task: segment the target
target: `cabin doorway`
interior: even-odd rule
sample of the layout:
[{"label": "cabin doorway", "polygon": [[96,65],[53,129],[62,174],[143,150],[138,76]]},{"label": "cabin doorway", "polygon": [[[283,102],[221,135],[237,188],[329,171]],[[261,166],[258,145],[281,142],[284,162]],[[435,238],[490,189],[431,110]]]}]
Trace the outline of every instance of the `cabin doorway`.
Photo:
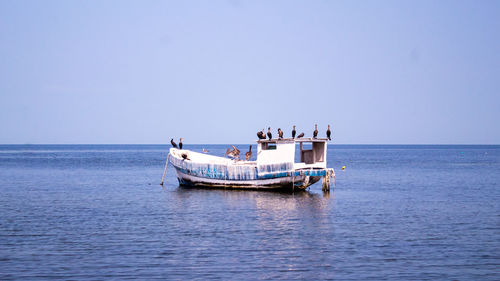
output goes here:
[{"label": "cabin doorway", "polygon": [[300,162],[302,163],[309,164],[313,164],[319,162],[324,162],[325,160],[325,143],[323,142],[300,142],[299,145],[299,149],[298,154],[300,157]]}]

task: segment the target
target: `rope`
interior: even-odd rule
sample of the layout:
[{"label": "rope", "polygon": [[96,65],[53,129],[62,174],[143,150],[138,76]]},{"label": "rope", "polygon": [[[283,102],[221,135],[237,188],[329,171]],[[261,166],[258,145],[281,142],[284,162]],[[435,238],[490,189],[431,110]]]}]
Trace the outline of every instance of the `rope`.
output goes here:
[{"label": "rope", "polygon": [[161,184],[163,187],[166,172],[169,160],[170,153],[167,155],[166,162],[163,175],[162,178]]}]

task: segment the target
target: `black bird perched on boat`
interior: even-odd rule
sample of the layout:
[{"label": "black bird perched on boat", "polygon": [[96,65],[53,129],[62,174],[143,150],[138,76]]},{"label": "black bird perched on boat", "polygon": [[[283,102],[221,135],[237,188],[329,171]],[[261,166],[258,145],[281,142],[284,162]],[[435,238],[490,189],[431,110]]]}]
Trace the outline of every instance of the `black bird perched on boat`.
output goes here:
[{"label": "black bird perched on boat", "polygon": [[264,128],[262,131],[258,131],[257,134],[257,135],[259,139],[266,139],[265,133],[264,132]]},{"label": "black bird perched on boat", "polygon": [[252,156],[252,150],[251,152],[252,147],[250,144],[249,149],[249,151],[245,153],[245,160],[248,161]]},{"label": "black bird perched on boat", "polygon": [[173,141],[173,137],[171,140],[171,144],[174,148],[178,148],[177,144]]},{"label": "black bird perched on boat", "polygon": [[278,138],[281,139],[283,138],[283,132],[279,127],[278,129]]},{"label": "black bird perched on boat", "polygon": [[296,132],[296,127],[294,124],[292,132],[292,138],[295,138]]},{"label": "black bird perched on boat", "polygon": [[331,134],[330,125],[328,125],[328,129],[327,129],[326,133],[328,140],[331,140]]},{"label": "black bird perched on boat", "polygon": [[270,141],[272,138],[272,134],[269,126],[268,129],[267,135]]},{"label": "black bird perched on boat", "polygon": [[301,138],[304,137],[304,133],[303,132],[301,133],[297,136],[297,138]]},{"label": "black bird perched on boat", "polygon": [[184,160],[190,160],[188,157],[187,153],[182,153],[181,155]]},{"label": "black bird perched on boat", "polygon": [[313,133],[313,138],[316,139],[318,134],[317,125],[316,123],[315,125],[315,129]]},{"label": "black bird perched on boat", "polygon": [[183,139],[184,138],[180,138],[179,143],[179,149],[182,149],[183,145],[182,141]]}]

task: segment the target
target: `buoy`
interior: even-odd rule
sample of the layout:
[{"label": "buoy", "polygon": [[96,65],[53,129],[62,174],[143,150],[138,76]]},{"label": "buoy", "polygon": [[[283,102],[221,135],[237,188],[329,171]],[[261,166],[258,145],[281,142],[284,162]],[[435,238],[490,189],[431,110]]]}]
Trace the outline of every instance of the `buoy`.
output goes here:
[{"label": "buoy", "polygon": [[347,166],[342,166],[341,170],[342,169],[344,172],[346,167]]}]

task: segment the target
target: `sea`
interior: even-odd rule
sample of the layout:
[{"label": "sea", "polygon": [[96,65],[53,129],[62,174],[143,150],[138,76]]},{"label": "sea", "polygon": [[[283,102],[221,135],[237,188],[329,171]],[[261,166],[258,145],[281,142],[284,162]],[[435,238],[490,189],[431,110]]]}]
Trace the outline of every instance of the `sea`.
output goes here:
[{"label": "sea", "polygon": [[[211,190],[179,186],[173,167],[168,165],[164,185],[160,185],[170,145],[0,145],[0,280],[127,280],[211,280],[299,279],[304,280],[500,280],[500,145],[341,145],[329,144],[327,162],[336,172],[335,185],[329,193],[323,193],[320,182],[303,192],[273,192],[265,191]],[[189,145],[185,148],[197,151],[208,149],[210,154],[222,156],[229,145]],[[239,145],[243,155],[249,145]]]}]

